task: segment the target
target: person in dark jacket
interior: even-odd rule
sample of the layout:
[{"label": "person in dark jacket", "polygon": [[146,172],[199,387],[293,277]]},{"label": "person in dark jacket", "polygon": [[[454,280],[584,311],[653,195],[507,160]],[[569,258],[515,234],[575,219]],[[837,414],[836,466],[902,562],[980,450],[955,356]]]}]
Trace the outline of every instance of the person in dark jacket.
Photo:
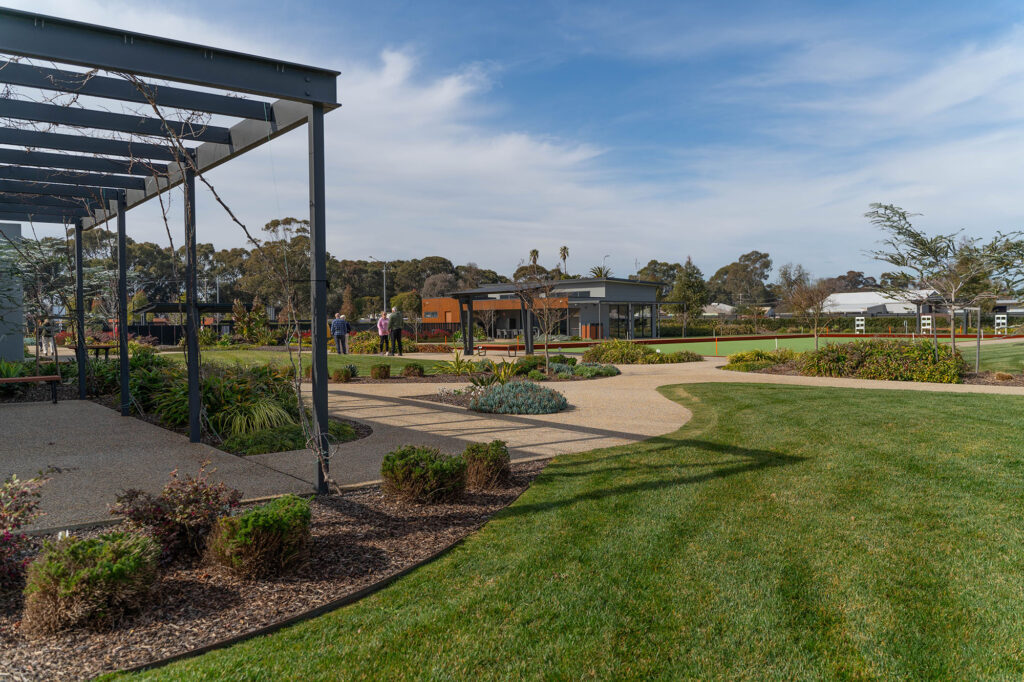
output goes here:
[{"label": "person in dark jacket", "polygon": [[351,326],[344,316],[337,312],[334,320],[332,320],[330,328],[336,344],[336,350],[338,354],[347,354],[347,337],[351,330]]},{"label": "person in dark jacket", "polygon": [[402,335],[404,320],[402,314],[394,306],[391,313],[388,317],[391,348],[389,355],[395,355],[402,356]]}]

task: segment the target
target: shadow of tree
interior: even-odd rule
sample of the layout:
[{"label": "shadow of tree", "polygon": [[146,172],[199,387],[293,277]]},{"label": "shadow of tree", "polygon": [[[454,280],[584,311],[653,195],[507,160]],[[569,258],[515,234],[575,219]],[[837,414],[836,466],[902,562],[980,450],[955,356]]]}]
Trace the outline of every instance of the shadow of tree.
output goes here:
[{"label": "shadow of tree", "polygon": [[[501,511],[501,516],[518,516],[570,506],[579,502],[599,500],[634,493],[702,483],[722,478],[796,464],[808,458],[765,450],[748,448],[696,439],[663,439],[665,445],[645,450],[645,454],[652,454],[668,449],[692,449],[727,456],[731,459],[721,461],[644,464],[625,464],[610,467],[588,468],[595,460],[550,465],[541,476],[559,478],[597,476],[610,472],[641,474],[649,472],[660,476],[651,480],[639,481],[581,493],[543,502],[521,503]],[[710,471],[667,477],[662,476],[665,471],[692,469],[702,467],[717,467]],[[633,457],[636,453],[617,453],[596,461]]]}]

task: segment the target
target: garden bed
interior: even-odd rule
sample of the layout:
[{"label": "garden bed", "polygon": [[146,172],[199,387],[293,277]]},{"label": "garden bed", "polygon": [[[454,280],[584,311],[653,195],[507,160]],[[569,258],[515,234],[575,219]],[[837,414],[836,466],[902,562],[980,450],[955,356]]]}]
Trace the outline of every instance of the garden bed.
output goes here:
[{"label": "garden bed", "polygon": [[545,465],[546,461],[512,464],[512,478],[507,485],[489,492],[468,492],[456,503],[429,505],[402,504],[384,497],[378,486],[315,499],[312,504],[312,543],[309,562],[293,575],[275,580],[249,581],[235,578],[219,567],[183,562],[173,565],[160,576],[150,606],[108,632],[77,631],[39,639],[26,639],[19,630],[22,595],[17,590],[0,596],[0,653],[4,673],[15,679],[81,679],[170,657],[277,623],[379,582],[457,542],[480,527],[494,513],[515,501]]}]

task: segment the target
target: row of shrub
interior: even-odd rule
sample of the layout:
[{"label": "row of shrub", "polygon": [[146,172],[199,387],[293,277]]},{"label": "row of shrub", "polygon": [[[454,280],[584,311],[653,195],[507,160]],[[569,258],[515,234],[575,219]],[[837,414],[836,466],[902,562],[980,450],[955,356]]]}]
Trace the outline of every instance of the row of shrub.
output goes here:
[{"label": "row of shrub", "polygon": [[305,561],[309,544],[311,513],[308,501],[289,495],[235,514],[241,492],[210,481],[204,463],[197,476],[179,477],[175,471],[159,496],[132,489],[120,494],[110,512],[124,520],[120,530],[84,539],[65,534],[47,543],[30,564],[25,561],[26,548],[23,535],[14,535],[20,526],[38,515],[38,488],[46,479],[42,477],[23,482],[11,476],[0,489],[0,508],[5,510],[0,522],[4,524],[0,556],[0,588],[16,587],[24,579],[23,631],[30,635],[46,635],[76,627],[107,628],[149,600],[162,568],[176,560],[201,558],[208,563],[222,566],[238,577],[251,579],[284,575]]},{"label": "row of shrub", "polygon": [[[380,336],[375,330],[366,330],[349,335],[348,340],[348,352],[358,354],[376,354],[380,352]],[[407,335],[403,334],[402,343],[402,353],[415,353],[418,349],[417,345],[414,340],[410,339]]]},{"label": "row of shrub", "polygon": [[622,364],[659,364],[703,361],[703,356],[690,351],[680,351],[669,353],[663,353],[648,345],[635,343],[625,340],[618,339],[596,344],[586,349],[582,355],[584,362]]},{"label": "row of shrub", "polygon": [[422,446],[406,445],[387,454],[382,462],[381,473],[384,491],[388,494],[403,500],[424,504],[447,502],[456,500],[467,488],[481,490],[492,489],[507,482],[510,475],[510,459],[506,443],[500,440],[495,440],[488,443],[470,443],[461,455],[446,455],[436,448]]},{"label": "row of shrub", "polygon": [[818,349],[797,354],[787,348],[773,351],[751,350],[730,355],[728,364],[723,368],[738,371],[754,371],[789,363],[795,371],[807,376],[855,378],[896,381],[911,381],[949,383],[961,383],[967,371],[967,366],[960,352],[945,344],[934,344],[925,340],[915,342],[901,339],[865,339],[846,343],[828,344]]}]

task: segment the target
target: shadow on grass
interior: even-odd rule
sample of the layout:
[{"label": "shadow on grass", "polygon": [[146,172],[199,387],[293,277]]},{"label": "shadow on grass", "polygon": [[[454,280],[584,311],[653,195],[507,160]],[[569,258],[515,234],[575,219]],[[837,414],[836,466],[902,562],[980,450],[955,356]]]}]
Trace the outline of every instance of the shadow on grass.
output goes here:
[{"label": "shadow on grass", "polygon": [[[559,478],[597,476],[605,473],[640,474],[650,472],[658,475],[657,479],[627,483],[571,495],[550,501],[518,504],[499,512],[499,516],[517,516],[566,507],[580,502],[601,500],[607,498],[700,483],[800,463],[808,458],[765,450],[753,449],[696,439],[679,439],[657,438],[653,448],[645,449],[643,454],[650,455],[660,451],[689,448],[736,458],[728,461],[714,462],[667,464],[627,464],[595,469],[586,469],[590,461],[578,461],[560,465],[553,462],[541,475],[545,478]],[[697,466],[718,467],[713,470],[697,474],[692,473],[678,476],[665,476],[666,470],[690,469]],[[606,461],[620,457],[629,457],[637,453],[625,453],[618,455],[601,458]],[[563,471],[563,469],[576,469],[576,471]]]}]

